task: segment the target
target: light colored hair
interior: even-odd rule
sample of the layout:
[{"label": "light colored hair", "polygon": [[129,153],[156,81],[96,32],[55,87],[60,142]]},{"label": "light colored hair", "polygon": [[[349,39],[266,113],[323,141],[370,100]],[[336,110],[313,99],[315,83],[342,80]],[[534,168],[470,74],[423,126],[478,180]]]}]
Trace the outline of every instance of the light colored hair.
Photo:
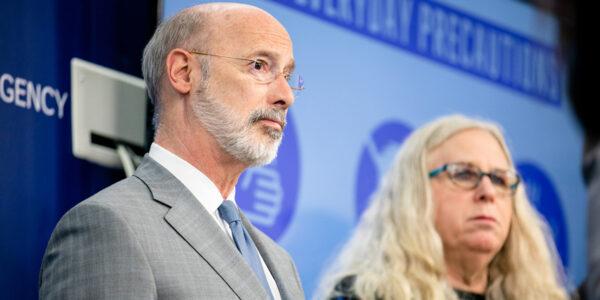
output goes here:
[{"label": "light colored hair", "polygon": [[[143,52],[142,65],[142,71],[149,96],[154,108],[153,124],[156,130],[159,124],[161,83],[165,75],[166,67],[166,59],[170,51],[176,48],[182,48],[190,50],[192,48],[197,50],[192,43],[192,37],[198,36],[201,43],[208,36],[205,34],[200,34],[206,22],[206,12],[196,9],[187,9],[159,24],[154,34],[146,46]],[[205,62],[202,67],[203,75],[208,74],[207,66]]]},{"label": "light colored hair", "polygon": [[[413,132],[403,144],[391,169],[385,177],[341,254],[323,277],[317,298],[328,298],[335,294],[335,286],[349,276],[356,276],[352,290],[359,299],[457,299],[455,293],[447,280],[442,241],[434,226],[435,209],[426,165],[428,153],[455,134],[468,129],[479,129],[487,131],[496,138],[507,157],[510,165],[514,165],[499,126],[493,123],[469,118],[459,115],[451,115],[436,120]],[[509,234],[503,247],[491,262],[489,268],[489,279],[486,299],[566,299],[567,295],[562,283],[564,275],[547,225],[530,203],[522,183],[516,191]]]}]

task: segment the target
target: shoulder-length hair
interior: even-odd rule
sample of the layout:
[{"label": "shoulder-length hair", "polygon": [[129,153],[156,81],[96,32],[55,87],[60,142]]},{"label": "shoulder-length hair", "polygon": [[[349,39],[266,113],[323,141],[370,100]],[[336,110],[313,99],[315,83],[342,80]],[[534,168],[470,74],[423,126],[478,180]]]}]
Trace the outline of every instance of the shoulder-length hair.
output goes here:
[{"label": "shoulder-length hair", "polygon": [[[426,163],[429,152],[457,133],[469,129],[485,130],[495,137],[506,155],[510,165],[515,167],[499,126],[493,123],[457,115],[451,115],[436,120],[414,131],[401,147],[390,170],[383,179],[369,206],[362,216],[352,236],[333,265],[324,276],[317,297],[326,299],[334,294],[334,286],[349,276],[355,276],[352,292],[360,299],[456,299],[456,295],[447,280],[442,241],[434,226],[434,205]],[[514,196],[513,212],[509,234],[502,248],[490,264],[488,288],[486,293],[487,299],[566,299],[567,295],[563,285],[564,275],[547,224],[531,205],[521,183]]]}]

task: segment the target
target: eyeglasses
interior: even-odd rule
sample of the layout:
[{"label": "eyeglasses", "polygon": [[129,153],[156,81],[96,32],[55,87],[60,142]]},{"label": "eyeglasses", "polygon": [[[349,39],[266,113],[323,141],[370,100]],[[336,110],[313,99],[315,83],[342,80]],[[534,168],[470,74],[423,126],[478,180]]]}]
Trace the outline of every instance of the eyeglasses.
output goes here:
[{"label": "eyeglasses", "polygon": [[194,51],[188,51],[193,54],[204,55],[214,57],[231,59],[245,61],[249,67],[249,73],[254,79],[261,83],[268,84],[276,80],[281,75],[283,75],[291,89],[295,91],[299,91],[304,90],[304,82],[302,77],[298,75],[295,75],[285,71],[278,71],[279,69],[276,64],[270,62],[266,59],[253,59],[233,57],[226,56]]},{"label": "eyeglasses", "polygon": [[513,195],[515,192],[521,180],[519,175],[515,172],[511,170],[506,170],[496,169],[489,172],[484,172],[478,167],[468,163],[459,162],[455,163],[449,163],[444,165],[429,172],[429,177],[431,178],[435,177],[444,172],[446,172],[451,180],[453,182],[460,187],[467,189],[475,189],[480,183],[484,175],[487,176],[498,192],[502,195]]}]

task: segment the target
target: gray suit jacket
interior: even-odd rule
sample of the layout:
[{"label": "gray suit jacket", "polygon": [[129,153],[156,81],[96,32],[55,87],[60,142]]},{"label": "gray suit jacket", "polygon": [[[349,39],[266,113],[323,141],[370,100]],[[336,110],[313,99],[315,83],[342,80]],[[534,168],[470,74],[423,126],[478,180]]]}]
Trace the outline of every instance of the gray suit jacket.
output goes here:
[{"label": "gray suit jacket", "polygon": [[[79,204],[65,214],[56,227],[50,239],[41,266],[39,286],[40,299],[267,299],[267,293],[237,250],[234,244],[218,226],[206,210],[172,174],[150,158],[146,157],[134,175],[107,188]],[[273,276],[283,299],[304,299],[302,287],[293,262],[287,253],[269,238],[253,226],[242,216],[243,221]]]}]

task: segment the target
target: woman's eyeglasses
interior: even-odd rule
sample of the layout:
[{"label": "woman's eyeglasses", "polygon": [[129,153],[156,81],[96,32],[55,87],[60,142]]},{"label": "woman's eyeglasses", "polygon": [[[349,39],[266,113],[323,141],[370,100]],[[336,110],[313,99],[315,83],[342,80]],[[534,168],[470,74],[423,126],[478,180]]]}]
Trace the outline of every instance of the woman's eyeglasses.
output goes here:
[{"label": "woman's eyeglasses", "polygon": [[444,172],[446,172],[453,183],[465,189],[475,189],[480,183],[483,177],[487,176],[496,188],[496,190],[504,195],[513,195],[515,192],[521,180],[520,176],[515,172],[511,170],[506,170],[496,169],[489,172],[484,172],[478,167],[469,163],[458,162],[456,163],[449,163],[444,165],[429,172],[429,177],[431,178],[435,177]]}]

